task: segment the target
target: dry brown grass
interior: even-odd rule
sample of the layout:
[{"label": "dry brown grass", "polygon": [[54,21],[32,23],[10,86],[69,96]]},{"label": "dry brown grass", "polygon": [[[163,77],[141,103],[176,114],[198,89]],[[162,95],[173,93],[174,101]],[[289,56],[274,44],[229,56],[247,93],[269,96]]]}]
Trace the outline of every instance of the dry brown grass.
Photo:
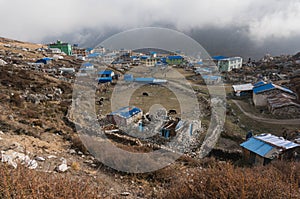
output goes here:
[{"label": "dry brown grass", "polygon": [[79,180],[73,177],[68,174],[51,174],[39,172],[25,168],[21,167],[21,166],[16,169],[11,169],[5,165],[1,165],[0,174],[0,198],[2,199],[17,198],[15,199],[24,198],[37,198],[41,199],[45,198],[49,199],[66,198],[76,198],[80,199],[85,198],[101,198],[101,194],[103,193],[103,188],[100,186],[96,186],[95,181],[92,181],[92,179],[83,177]]},{"label": "dry brown grass", "polygon": [[185,172],[177,173],[169,185],[170,189],[160,197],[165,198],[299,198],[300,194],[299,186],[300,174],[300,164],[297,163],[276,162],[266,167],[242,168],[237,168],[229,163],[217,163],[213,164],[207,168],[204,168],[200,170],[195,168],[189,169]]}]

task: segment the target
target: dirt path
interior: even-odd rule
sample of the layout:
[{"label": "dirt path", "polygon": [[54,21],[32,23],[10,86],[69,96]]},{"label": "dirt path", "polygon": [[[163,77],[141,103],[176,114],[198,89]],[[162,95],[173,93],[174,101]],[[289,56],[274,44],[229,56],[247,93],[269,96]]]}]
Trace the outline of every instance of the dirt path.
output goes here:
[{"label": "dirt path", "polygon": [[280,119],[282,120],[276,119],[264,118],[256,116],[252,114],[245,111],[241,106],[238,101],[234,100],[232,100],[238,107],[243,113],[243,114],[252,119],[260,122],[272,124],[287,125],[300,125],[300,119]]}]

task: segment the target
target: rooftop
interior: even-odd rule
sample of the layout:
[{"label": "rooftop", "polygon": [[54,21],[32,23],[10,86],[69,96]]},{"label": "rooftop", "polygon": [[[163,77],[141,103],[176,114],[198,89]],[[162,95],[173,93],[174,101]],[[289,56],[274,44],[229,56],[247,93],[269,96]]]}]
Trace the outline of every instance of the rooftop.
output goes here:
[{"label": "rooftop", "polygon": [[266,82],[262,81],[260,81],[258,82],[253,85],[254,87],[258,87],[266,84]]},{"label": "rooftop", "polygon": [[133,116],[141,112],[142,112],[142,110],[136,107],[132,106],[127,106],[122,108],[121,108],[109,114],[110,115],[117,115],[123,118],[128,119]]},{"label": "rooftop", "polygon": [[114,72],[110,70],[104,70],[106,71],[102,71],[98,72],[98,75],[112,75]]},{"label": "rooftop", "polygon": [[214,80],[218,80],[222,77],[218,76],[213,76],[207,75],[203,75],[202,78],[205,79]]},{"label": "rooftop", "polygon": [[280,137],[275,136],[270,134],[262,134],[254,137],[257,139],[274,146],[280,148],[287,149],[291,149],[297,147],[299,147],[300,145]]},{"label": "rooftop", "polygon": [[273,109],[279,108],[287,106],[295,106],[300,108],[300,104],[295,103],[295,102],[292,100],[296,98],[293,98],[285,94],[281,93],[280,94],[273,96],[267,100],[269,104],[272,108]]},{"label": "rooftop", "polygon": [[230,57],[222,56],[213,56],[212,59],[215,60],[221,60],[229,58]]},{"label": "rooftop", "polygon": [[234,85],[232,86],[235,92],[242,91],[249,91],[253,90],[253,85],[250,83],[248,84]]},{"label": "rooftop", "polygon": [[252,137],[245,142],[240,145],[241,146],[246,149],[255,153],[263,157],[269,157],[268,155],[275,147],[262,141],[257,139],[254,137]]},{"label": "rooftop", "polygon": [[289,89],[286,88],[281,86],[276,85],[272,83],[268,83],[270,84],[265,84],[261,86],[255,87],[253,90],[254,93],[257,94],[272,90],[277,89],[278,89],[291,94],[294,94],[294,92]]},{"label": "rooftop", "polygon": [[87,62],[81,65],[85,67],[90,67],[94,65],[89,62]]},{"label": "rooftop", "polygon": [[176,55],[172,56],[168,56],[167,59],[172,60],[179,59],[183,59],[183,57],[181,56]]}]

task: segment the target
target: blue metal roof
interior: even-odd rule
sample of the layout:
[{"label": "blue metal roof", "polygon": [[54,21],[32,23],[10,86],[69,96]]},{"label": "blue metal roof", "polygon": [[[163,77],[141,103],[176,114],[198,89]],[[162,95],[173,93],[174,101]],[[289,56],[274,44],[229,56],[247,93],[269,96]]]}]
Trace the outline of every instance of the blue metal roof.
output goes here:
[{"label": "blue metal roof", "polygon": [[265,84],[261,86],[257,87],[254,88],[253,91],[256,95],[257,94],[268,91],[275,89],[279,89],[285,92],[287,92],[293,94],[294,94],[294,92],[286,88],[276,85],[275,85],[271,83],[267,84]]},{"label": "blue metal roof", "polygon": [[93,71],[95,69],[91,68],[81,68],[78,70],[83,71]]},{"label": "blue metal roof", "polygon": [[100,83],[112,82],[112,77],[100,77],[102,78],[97,78],[97,81]]},{"label": "blue metal roof", "polygon": [[163,63],[167,63],[166,60],[168,58],[163,57],[165,58],[161,58],[161,60]]},{"label": "blue metal roof", "polygon": [[230,57],[222,56],[213,56],[212,59],[215,60],[221,60],[229,58]]},{"label": "blue metal roof", "polygon": [[154,82],[154,78],[135,78],[134,81],[136,82],[149,83],[153,83]]},{"label": "blue metal roof", "polygon": [[257,87],[262,86],[266,84],[266,82],[262,81],[260,81],[256,83],[252,86]]},{"label": "blue metal roof", "polygon": [[85,67],[90,67],[94,65],[89,62],[87,62],[82,65]]},{"label": "blue metal roof", "polygon": [[127,81],[133,81],[134,79],[132,74],[125,74],[124,76],[124,80]]},{"label": "blue metal roof", "polygon": [[167,59],[172,60],[183,59],[183,57],[181,56],[168,56]]},{"label": "blue metal roof", "polygon": [[205,75],[201,77],[204,79],[215,80],[217,80],[221,77],[219,76],[213,76]]},{"label": "blue metal roof", "polygon": [[276,147],[271,146],[271,145],[264,142],[253,137],[252,137],[245,142],[240,145],[241,146],[246,149],[255,153],[263,157],[268,154],[271,150],[275,148]]},{"label": "blue metal roof", "polygon": [[143,60],[150,59],[150,56],[141,56],[142,61]]},{"label": "blue metal roof", "polygon": [[89,54],[88,57],[89,58],[99,57],[101,54],[99,53],[91,53],[93,54]]},{"label": "blue metal roof", "polygon": [[112,115],[118,115],[126,119],[128,119],[137,114],[141,112],[142,112],[142,110],[136,107],[132,106],[128,106],[121,108],[116,111],[115,111],[109,114]]},{"label": "blue metal roof", "polygon": [[110,70],[105,70],[107,71],[102,71],[98,72],[98,75],[110,75],[114,72]]},{"label": "blue metal roof", "polygon": [[43,60],[47,60],[48,61],[53,60],[53,58],[45,57],[41,59]]}]

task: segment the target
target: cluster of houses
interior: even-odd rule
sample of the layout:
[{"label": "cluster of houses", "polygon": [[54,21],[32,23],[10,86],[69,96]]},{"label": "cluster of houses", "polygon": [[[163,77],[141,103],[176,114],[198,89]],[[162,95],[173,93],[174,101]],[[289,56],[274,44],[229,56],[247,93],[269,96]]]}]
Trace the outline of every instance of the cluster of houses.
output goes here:
[{"label": "cluster of houses", "polygon": [[241,97],[252,97],[253,102],[255,107],[268,109],[272,114],[290,117],[299,117],[300,113],[300,105],[297,101],[298,95],[291,90],[282,86],[277,85],[273,83],[267,83],[263,81],[258,82],[253,84],[232,85],[236,96]]},{"label": "cluster of houses", "polygon": [[[120,127],[126,127],[136,124],[137,128],[140,132],[144,132],[144,128],[154,119],[153,115],[145,114],[144,115],[142,109],[134,106],[126,106],[108,114],[107,114],[106,118],[109,123],[114,125],[119,128]],[[201,127],[201,123],[198,121],[194,127],[193,122],[186,122],[177,117],[173,117],[165,115],[159,119],[163,120],[160,126],[153,126],[160,134],[161,138],[168,139],[174,137],[183,130],[188,131],[188,135],[192,136],[193,132]]]}]

